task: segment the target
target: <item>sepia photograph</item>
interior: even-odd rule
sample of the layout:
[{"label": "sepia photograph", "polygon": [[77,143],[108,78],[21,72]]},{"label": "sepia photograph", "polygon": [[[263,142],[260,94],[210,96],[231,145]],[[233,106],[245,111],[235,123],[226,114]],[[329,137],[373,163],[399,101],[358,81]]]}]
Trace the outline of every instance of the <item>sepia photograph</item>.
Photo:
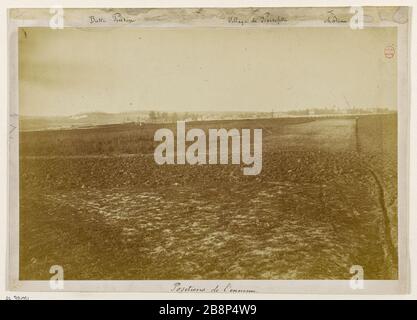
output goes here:
[{"label": "sepia photograph", "polygon": [[[408,102],[408,7],[342,7],[336,8],[66,9],[14,9],[9,12],[12,28],[10,121],[16,126],[10,134],[10,250],[10,285],[17,290],[25,283],[40,283],[65,290],[68,283],[134,281],[138,291],[187,292],[209,292],[248,293],[286,291],[294,280],[337,280],[343,290],[362,289],[369,280],[387,281],[395,292],[404,292],[408,282],[406,153]],[[152,280],[165,281],[160,285],[139,286]],[[270,280],[286,280],[282,287],[277,283]],[[319,290],[319,282],[310,288]]]}]

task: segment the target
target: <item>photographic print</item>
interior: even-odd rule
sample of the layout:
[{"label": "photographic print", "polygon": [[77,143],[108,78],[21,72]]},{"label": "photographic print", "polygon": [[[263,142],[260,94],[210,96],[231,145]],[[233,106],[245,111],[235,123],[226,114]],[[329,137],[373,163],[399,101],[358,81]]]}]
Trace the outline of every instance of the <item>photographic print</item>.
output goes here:
[{"label": "photographic print", "polygon": [[406,154],[408,102],[408,9],[404,7],[342,7],[330,8],[58,9],[14,9],[10,11],[11,67],[11,95],[10,120],[16,128],[10,133],[10,210],[11,234],[10,267],[11,287],[52,289],[50,279],[58,280],[58,289],[83,290],[83,283],[113,283],[111,291],[135,284],[128,290],[174,292],[264,292],[319,291],[323,280],[336,292],[364,289],[403,292],[407,285],[407,267]]}]

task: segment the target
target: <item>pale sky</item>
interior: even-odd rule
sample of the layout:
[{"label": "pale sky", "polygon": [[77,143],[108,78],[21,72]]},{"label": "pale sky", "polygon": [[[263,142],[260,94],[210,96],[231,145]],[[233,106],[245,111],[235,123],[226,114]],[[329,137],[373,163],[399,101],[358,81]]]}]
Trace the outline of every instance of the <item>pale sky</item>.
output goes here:
[{"label": "pale sky", "polygon": [[19,83],[20,115],[69,115],[93,111],[118,112],[141,110],[172,111],[226,111],[230,110],[251,111],[280,111],[320,107],[347,107],[346,98],[353,107],[388,107],[396,110],[397,90],[397,57],[389,59],[384,56],[384,49],[388,46],[396,46],[396,28],[368,28],[361,30],[352,30],[348,28],[280,28],[201,28],[167,29],[123,28],[67,28],[63,30],[54,30],[47,28],[25,28],[19,32]]}]

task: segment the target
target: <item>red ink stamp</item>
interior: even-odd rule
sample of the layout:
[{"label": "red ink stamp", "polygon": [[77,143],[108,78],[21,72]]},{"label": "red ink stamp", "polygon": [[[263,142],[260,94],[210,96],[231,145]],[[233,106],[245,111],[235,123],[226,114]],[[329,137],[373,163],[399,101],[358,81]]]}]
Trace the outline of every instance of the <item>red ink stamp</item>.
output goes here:
[{"label": "red ink stamp", "polygon": [[392,46],[387,46],[386,48],[385,46],[384,53],[385,57],[389,59],[393,58],[395,53],[395,48]]}]

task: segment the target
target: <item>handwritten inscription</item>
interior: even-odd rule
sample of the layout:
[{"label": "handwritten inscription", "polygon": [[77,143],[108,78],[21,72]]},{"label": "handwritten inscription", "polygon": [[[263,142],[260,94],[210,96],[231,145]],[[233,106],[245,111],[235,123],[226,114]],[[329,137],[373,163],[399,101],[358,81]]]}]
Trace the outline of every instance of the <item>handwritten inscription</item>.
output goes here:
[{"label": "handwritten inscription", "polygon": [[216,284],[211,287],[200,287],[189,285],[183,284],[179,282],[173,284],[173,286],[170,291],[172,292],[181,293],[236,293],[234,294],[243,293],[255,293],[256,291],[252,289],[242,289],[233,288],[232,284],[228,283],[224,285]]},{"label": "handwritten inscription", "polygon": [[89,23],[92,24],[100,24],[110,22],[117,23],[115,24],[122,23],[131,23],[135,22],[135,19],[128,17],[125,16],[120,13],[115,13],[111,15],[110,18],[94,16],[89,16]]},{"label": "handwritten inscription", "polygon": [[[230,24],[244,25],[249,24],[260,24],[269,25],[267,24],[278,25],[289,21],[288,20],[287,17],[267,13],[259,16],[246,17],[234,16],[229,16],[226,21]],[[121,13],[117,12],[109,16],[89,16],[89,24],[102,24],[107,23],[124,24],[128,24],[136,22],[134,18],[125,16]],[[345,18],[342,18],[336,15],[333,10],[329,10],[326,17],[323,22],[329,24],[347,23],[349,21]]]},{"label": "handwritten inscription", "polygon": [[340,18],[332,11],[334,10],[330,10],[326,13],[328,13],[328,15],[326,19],[325,18],[324,23],[334,24],[341,23],[345,23],[349,22],[345,19]]},{"label": "handwritten inscription", "polygon": [[233,24],[238,24],[242,25],[249,24],[280,24],[284,22],[287,22],[287,18],[286,18],[282,16],[276,16],[268,14],[265,15],[248,18],[244,18],[235,16],[228,17],[228,23]]},{"label": "handwritten inscription", "polygon": [[89,16],[89,23],[91,24],[104,23],[107,21],[104,18],[100,17],[93,16]]},{"label": "handwritten inscription", "polygon": [[29,296],[23,296],[15,295],[13,296],[7,296],[6,295],[5,300],[30,300]]},{"label": "handwritten inscription", "polygon": [[125,17],[120,13],[116,13],[112,15],[112,18],[113,22],[120,23],[131,23],[135,22],[135,20],[131,18],[127,17]]}]

